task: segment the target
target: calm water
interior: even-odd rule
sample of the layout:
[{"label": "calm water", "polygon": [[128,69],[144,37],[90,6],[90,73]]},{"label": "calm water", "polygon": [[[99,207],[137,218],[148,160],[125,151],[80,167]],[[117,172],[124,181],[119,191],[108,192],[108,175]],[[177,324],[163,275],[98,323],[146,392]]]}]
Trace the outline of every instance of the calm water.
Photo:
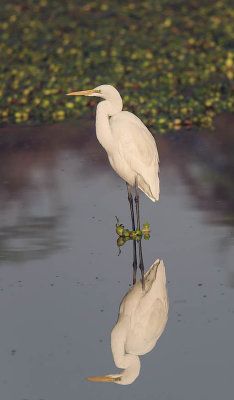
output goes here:
[{"label": "calm water", "polygon": [[125,184],[110,168],[104,151],[96,140],[93,122],[73,122],[45,128],[5,129],[0,132],[0,205],[1,209],[0,254],[0,374],[1,398],[5,400],[44,400],[111,399],[208,400],[233,399],[234,335],[234,144],[233,120],[226,116],[218,119],[216,132],[194,133],[189,132],[157,137],[160,160],[161,197],[156,205],[143,195],[140,199],[142,221],[150,221],[152,231],[150,240],[142,243],[146,270],[158,257],[164,260],[168,283],[168,293],[170,304],[169,319],[165,330],[152,352],[141,357],[141,373],[137,380],[130,386],[88,382],[85,377],[117,372],[110,349],[110,333],[117,319],[119,305],[132,281],[132,243],[126,242],[119,257],[116,243],[115,214],[125,226],[131,227]]}]

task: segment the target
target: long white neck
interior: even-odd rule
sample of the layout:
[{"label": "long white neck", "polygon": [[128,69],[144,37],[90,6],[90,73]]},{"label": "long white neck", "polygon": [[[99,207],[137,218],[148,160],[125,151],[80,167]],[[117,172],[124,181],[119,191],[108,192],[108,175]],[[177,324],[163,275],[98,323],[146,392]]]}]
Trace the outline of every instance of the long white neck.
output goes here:
[{"label": "long white neck", "polygon": [[111,116],[115,115],[121,111],[123,106],[121,97],[119,95],[109,100],[105,100],[100,102],[97,106],[96,119],[96,132],[97,138],[101,145],[104,147],[107,152],[111,151],[113,145],[113,141],[112,134],[110,126],[110,122],[109,120]]},{"label": "long white neck", "polygon": [[140,360],[138,356],[133,354],[126,354],[125,349],[126,331],[127,325],[126,320],[120,319],[117,323],[113,329],[111,333],[111,345],[113,357],[115,363],[118,368],[125,369],[121,373],[121,381],[117,382],[124,385],[132,383],[138,376],[140,372],[141,365]]}]

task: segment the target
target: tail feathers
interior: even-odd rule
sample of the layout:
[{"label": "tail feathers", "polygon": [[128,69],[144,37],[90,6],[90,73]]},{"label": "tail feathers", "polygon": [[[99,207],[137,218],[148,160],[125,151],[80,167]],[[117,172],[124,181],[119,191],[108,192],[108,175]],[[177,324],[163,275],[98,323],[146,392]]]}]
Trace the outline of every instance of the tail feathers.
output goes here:
[{"label": "tail feathers", "polygon": [[149,286],[148,289],[149,290],[153,283],[158,284],[159,288],[162,284],[165,285],[166,285],[166,279],[165,268],[163,260],[157,259],[152,265],[146,273],[145,275],[146,293],[147,291],[147,286]]},{"label": "tail feathers", "polygon": [[155,198],[154,202],[156,200],[159,200],[160,188],[159,183],[159,179],[158,179],[153,183],[155,184],[150,187],[154,200]]},{"label": "tail feathers", "polygon": [[159,200],[159,195],[160,191],[159,186],[159,180],[153,187],[153,185],[143,189],[139,184],[140,189],[146,194],[147,198],[148,197],[154,202]]}]

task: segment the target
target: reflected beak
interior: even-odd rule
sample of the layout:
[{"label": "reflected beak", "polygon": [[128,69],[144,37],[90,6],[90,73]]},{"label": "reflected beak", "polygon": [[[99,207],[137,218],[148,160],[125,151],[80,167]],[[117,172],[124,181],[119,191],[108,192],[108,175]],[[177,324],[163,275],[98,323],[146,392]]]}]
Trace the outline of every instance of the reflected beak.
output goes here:
[{"label": "reflected beak", "polygon": [[120,378],[116,378],[106,375],[108,376],[94,377],[88,377],[87,379],[91,381],[98,382],[115,382],[120,380]]}]

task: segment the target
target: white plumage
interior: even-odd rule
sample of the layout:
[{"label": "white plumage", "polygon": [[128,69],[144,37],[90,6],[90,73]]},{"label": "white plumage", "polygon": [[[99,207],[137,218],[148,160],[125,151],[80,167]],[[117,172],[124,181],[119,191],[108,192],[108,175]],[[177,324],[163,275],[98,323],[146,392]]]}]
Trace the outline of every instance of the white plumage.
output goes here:
[{"label": "white plumage", "polygon": [[114,146],[113,150],[108,156],[112,167],[123,179],[131,185],[135,185],[136,177],[138,177],[138,187],[153,201],[158,200],[159,196],[158,161],[158,154],[154,138],[140,119],[130,112],[122,111],[110,118],[110,124],[114,142]]},{"label": "white plumage", "polygon": [[168,317],[168,310],[169,306],[168,301],[166,285],[166,277],[164,264],[162,260],[156,260],[145,274],[145,290],[142,292],[141,280],[136,283],[128,292],[123,299],[120,305],[118,320],[111,333],[111,345],[114,361],[117,367],[125,370],[118,374],[111,374],[100,377],[87,378],[92,381],[113,382],[124,385],[130,384],[138,377],[140,370],[140,361],[139,356],[147,353],[153,349],[165,328]]},{"label": "white plumage", "polygon": [[150,132],[140,119],[132,113],[126,111],[122,111],[123,104],[122,99],[118,91],[112,85],[102,85],[90,90],[69,93],[69,95],[81,95],[102,97],[104,101],[100,102],[97,107],[96,122],[96,131],[98,140],[105,149],[112,167],[128,184],[133,185],[137,184],[140,189],[153,201],[159,200],[159,180],[158,176],[159,166],[159,159],[156,144],[154,139]]}]

